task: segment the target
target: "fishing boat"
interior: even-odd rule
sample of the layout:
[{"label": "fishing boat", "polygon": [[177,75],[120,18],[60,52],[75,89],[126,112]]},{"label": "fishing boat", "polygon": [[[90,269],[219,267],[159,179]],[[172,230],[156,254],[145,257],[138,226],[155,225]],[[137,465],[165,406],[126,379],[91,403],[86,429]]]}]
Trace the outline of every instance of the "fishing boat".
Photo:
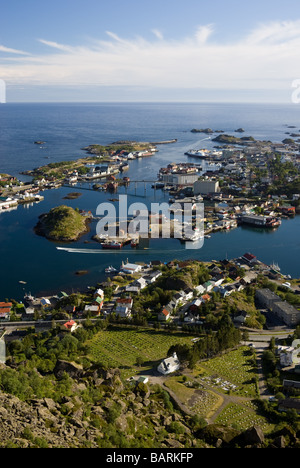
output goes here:
[{"label": "fishing boat", "polygon": [[123,243],[122,242],[112,241],[107,241],[102,243],[101,244],[102,248],[105,249],[109,249],[118,250],[122,249],[123,245]]},{"label": "fishing boat", "polygon": [[117,268],[116,270],[113,266],[109,266],[109,267],[105,269],[105,273],[107,274],[111,274],[117,272]]}]

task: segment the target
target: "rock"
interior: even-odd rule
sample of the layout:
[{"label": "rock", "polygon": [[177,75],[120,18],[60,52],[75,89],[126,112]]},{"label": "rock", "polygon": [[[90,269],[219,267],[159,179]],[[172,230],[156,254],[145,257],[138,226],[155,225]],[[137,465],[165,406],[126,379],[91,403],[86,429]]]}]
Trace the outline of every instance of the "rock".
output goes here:
[{"label": "rock", "polygon": [[285,448],[286,446],[286,441],[284,437],[285,436],[280,436],[278,437],[273,441],[274,445],[278,448]]},{"label": "rock", "polygon": [[178,440],[172,439],[167,439],[166,442],[167,445],[172,448],[184,448],[184,447]]},{"label": "rock", "polygon": [[72,378],[77,379],[82,377],[84,373],[83,371],[83,367],[75,363],[67,362],[69,361],[58,360],[55,367],[54,372],[55,377],[59,379],[63,378],[64,373],[66,373]]},{"label": "rock", "polygon": [[248,446],[259,446],[264,442],[265,438],[263,432],[261,428],[257,426],[253,426],[253,427],[245,431],[236,438],[235,441],[236,444],[243,447]]},{"label": "rock", "polygon": [[225,444],[228,445],[240,434],[235,430],[226,426],[216,425],[212,424],[207,426],[204,428],[197,431],[197,437],[204,440],[204,441],[213,446],[214,446],[221,441]]}]

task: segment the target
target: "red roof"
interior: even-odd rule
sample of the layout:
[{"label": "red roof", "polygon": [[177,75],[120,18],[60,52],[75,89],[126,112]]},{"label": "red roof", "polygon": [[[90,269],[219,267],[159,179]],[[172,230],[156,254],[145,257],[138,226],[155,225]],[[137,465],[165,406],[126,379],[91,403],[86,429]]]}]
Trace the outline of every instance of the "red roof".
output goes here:
[{"label": "red roof", "polygon": [[70,321],[64,324],[65,327],[69,329],[70,327],[71,329],[73,325],[76,325],[76,321],[75,323],[72,319],[72,321]]},{"label": "red roof", "polygon": [[117,299],[117,303],[127,304],[131,304],[132,302],[132,298],[123,298],[125,299],[120,298],[122,299]]},{"label": "red roof", "polygon": [[170,313],[165,309],[163,309],[161,313],[166,316],[168,316]]},{"label": "red roof", "polygon": [[243,255],[243,259],[244,257],[245,259],[250,261],[255,259],[257,257],[250,253],[246,253]]},{"label": "red roof", "polygon": [[5,316],[5,315],[10,313],[11,311],[11,309],[10,308],[6,309],[5,310],[4,308],[0,310],[0,315],[1,317]]},{"label": "red roof", "polygon": [[0,302],[0,308],[12,308],[12,303],[10,303]]}]

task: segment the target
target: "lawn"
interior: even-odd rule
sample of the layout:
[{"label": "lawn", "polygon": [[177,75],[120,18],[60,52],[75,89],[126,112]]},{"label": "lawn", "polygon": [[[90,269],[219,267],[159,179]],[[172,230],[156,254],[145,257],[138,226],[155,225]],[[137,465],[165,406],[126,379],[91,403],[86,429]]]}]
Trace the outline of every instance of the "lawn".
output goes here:
[{"label": "lawn", "polygon": [[215,421],[216,424],[230,425],[234,427],[239,430],[245,430],[250,428],[256,425],[262,428],[264,432],[269,432],[273,430],[273,426],[267,423],[265,419],[261,416],[255,413],[257,410],[255,404],[250,401],[244,404],[240,404],[232,403],[228,404],[220,414]]},{"label": "lawn", "polygon": [[201,367],[198,367],[198,379],[205,384],[214,388],[219,391],[227,393],[232,391],[232,394],[250,398],[254,398],[258,396],[256,382],[257,372],[256,365],[254,365],[251,353],[247,347],[241,347],[241,348],[201,363]]},{"label": "lawn", "polygon": [[129,371],[122,374],[131,374],[139,370],[136,365],[137,358],[141,359],[143,363],[140,369],[145,371],[157,366],[161,360],[165,358],[171,346],[175,344],[191,344],[191,340],[196,337],[182,333],[141,328],[116,326],[111,326],[105,331],[100,331],[92,340],[88,342],[89,350],[89,354],[93,361],[101,363],[109,367],[113,367]]},{"label": "lawn", "polygon": [[209,418],[217,409],[223,402],[223,398],[220,396],[208,390],[204,390],[199,388],[194,388],[189,386],[189,382],[184,382],[182,376],[177,376],[168,378],[165,382],[166,387],[175,393],[179,401],[195,414],[196,414],[204,418]]}]

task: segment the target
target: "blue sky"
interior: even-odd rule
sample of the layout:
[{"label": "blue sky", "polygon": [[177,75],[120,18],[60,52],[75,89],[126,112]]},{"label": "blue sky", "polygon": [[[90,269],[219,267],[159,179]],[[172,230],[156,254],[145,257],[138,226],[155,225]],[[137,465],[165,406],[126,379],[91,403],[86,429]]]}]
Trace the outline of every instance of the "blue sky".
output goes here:
[{"label": "blue sky", "polygon": [[201,101],[248,101],[289,102],[292,82],[300,77],[300,2],[296,0],[266,0],[243,2],[235,0],[210,2],[199,0],[109,0],[54,0],[47,2],[32,0],[11,0],[2,5],[0,20],[0,78],[7,83],[7,101],[79,101],[134,100]]}]

